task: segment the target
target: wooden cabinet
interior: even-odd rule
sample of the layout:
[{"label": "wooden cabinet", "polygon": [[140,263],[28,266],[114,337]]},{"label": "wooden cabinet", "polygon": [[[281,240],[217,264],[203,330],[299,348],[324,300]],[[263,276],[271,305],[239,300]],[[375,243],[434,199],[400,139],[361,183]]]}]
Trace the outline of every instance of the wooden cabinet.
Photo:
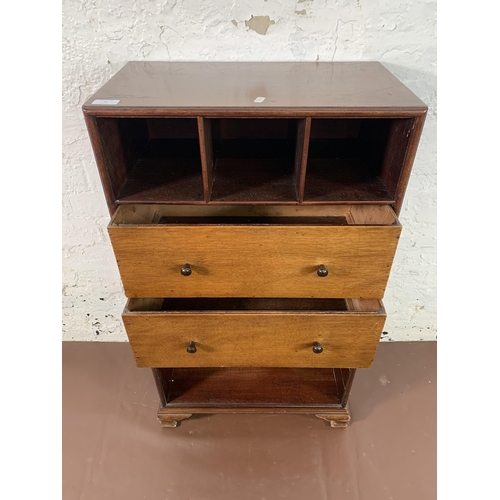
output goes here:
[{"label": "wooden cabinet", "polygon": [[122,317],[138,367],[152,367],[160,398],[159,419],[163,426],[173,427],[193,414],[223,412],[296,412],[313,414],[341,428],[351,419],[346,405],[356,369],[371,367],[386,318],[382,302],[401,230],[398,218],[428,107],[379,63],[192,63],[130,62],[84,104],[83,109],[110,214],[109,235],[128,301]]}]

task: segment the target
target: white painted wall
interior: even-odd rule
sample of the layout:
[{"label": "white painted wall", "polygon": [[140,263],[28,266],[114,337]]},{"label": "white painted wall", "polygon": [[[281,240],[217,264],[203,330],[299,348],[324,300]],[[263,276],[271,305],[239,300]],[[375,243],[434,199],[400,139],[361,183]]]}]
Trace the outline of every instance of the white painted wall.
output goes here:
[{"label": "white painted wall", "polygon": [[123,341],[127,338],[119,318],[125,302],[115,261],[106,230],[109,218],[81,111],[82,103],[129,60],[226,61],[380,61],[429,106],[429,112],[400,219],[404,228],[384,301],[388,313],[385,340],[428,340],[436,338],[436,1],[380,0],[376,2],[365,0],[334,1],[330,0],[245,0],[238,2],[231,0],[122,0],[118,2],[99,0],[63,0],[63,339],[68,340],[90,340]]}]

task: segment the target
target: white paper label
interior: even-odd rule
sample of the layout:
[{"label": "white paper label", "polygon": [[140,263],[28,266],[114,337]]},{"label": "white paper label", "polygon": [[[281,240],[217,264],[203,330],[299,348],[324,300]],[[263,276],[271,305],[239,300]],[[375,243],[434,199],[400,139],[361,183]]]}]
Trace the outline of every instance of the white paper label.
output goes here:
[{"label": "white paper label", "polygon": [[263,97],[258,97],[253,101],[256,103],[261,103],[267,98]]},{"label": "white paper label", "polygon": [[93,105],[115,105],[119,103],[120,101],[121,100],[109,99],[97,99],[92,102]]}]

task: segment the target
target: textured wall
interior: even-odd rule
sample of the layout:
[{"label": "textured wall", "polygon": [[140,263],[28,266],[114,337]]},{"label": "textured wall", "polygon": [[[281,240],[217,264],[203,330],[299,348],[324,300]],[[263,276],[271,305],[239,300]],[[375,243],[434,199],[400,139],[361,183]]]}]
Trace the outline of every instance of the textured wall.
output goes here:
[{"label": "textured wall", "polygon": [[127,340],[119,318],[125,302],[117,269],[106,231],[108,215],[81,110],[82,103],[129,60],[236,61],[331,61],[379,60],[429,106],[429,112],[402,213],[400,218],[404,228],[384,302],[389,316],[383,338],[387,340],[435,339],[436,332],[436,1],[383,0],[376,2],[361,0],[340,1],[324,0],[245,0],[238,2],[231,0],[165,0],[124,0],[117,2],[98,0],[63,0],[63,322],[64,340]]}]

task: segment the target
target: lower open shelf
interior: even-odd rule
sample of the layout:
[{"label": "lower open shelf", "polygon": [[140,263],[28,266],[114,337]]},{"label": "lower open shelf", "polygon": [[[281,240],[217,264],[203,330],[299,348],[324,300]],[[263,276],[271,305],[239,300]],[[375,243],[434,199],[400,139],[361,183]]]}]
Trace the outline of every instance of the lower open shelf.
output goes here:
[{"label": "lower open shelf", "polygon": [[331,427],[346,427],[350,419],[347,401],[356,369],[265,368],[158,368],[153,370],[160,398],[158,417],[162,427],[177,427],[180,421],[188,419],[195,414],[228,413],[302,413],[311,414],[329,423]]},{"label": "lower open shelf", "polygon": [[198,413],[211,412],[219,408],[223,408],[235,410],[244,409],[262,410],[262,412],[292,409],[317,411],[322,408],[340,407],[345,406],[352,376],[354,369],[272,368],[161,368],[155,370],[163,407],[177,410],[181,408]]}]

